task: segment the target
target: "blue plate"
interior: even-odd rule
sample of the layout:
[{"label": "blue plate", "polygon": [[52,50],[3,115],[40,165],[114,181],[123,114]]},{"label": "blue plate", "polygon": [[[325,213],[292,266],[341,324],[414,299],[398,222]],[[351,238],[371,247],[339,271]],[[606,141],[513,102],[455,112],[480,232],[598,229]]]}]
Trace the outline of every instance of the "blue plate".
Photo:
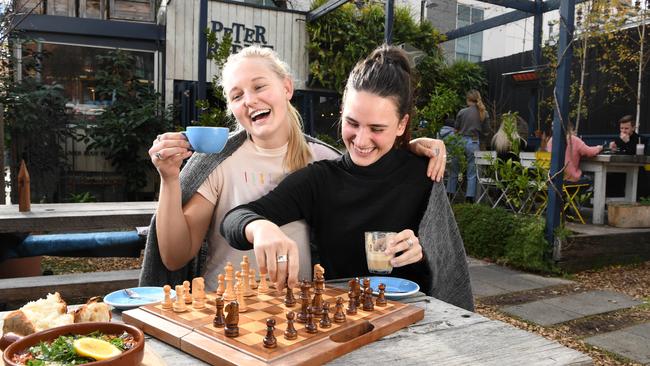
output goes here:
[{"label": "blue plate", "polygon": [[378,295],[378,286],[381,282],[386,286],[385,295],[388,298],[394,299],[406,297],[414,294],[418,292],[420,288],[418,284],[410,280],[393,277],[370,277],[370,285],[373,289],[373,294]]},{"label": "blue plate", "polygon": [[[137,287],[129,289],[136,292],[142,298],[132,298],[128,297],[124,290],[115,291],[105,296],[104,301],[105,303],[118,309],[127,309],[134,308],[145,305],[160,302],[164,299],[164,292],[162,287]],[[175,291],[171,289],[170,294],[171,298],[175,298]]]}]

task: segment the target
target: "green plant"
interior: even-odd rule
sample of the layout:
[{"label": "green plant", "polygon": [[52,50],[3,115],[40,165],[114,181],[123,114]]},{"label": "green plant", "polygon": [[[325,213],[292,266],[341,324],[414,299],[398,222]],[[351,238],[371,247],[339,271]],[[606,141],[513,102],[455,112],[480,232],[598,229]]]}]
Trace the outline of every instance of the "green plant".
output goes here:
[{"label": "green plant", "polygon": [[459,204],[452,207],[468,255],[480,258],[489,258],[495,261],[519,268],[544,272],[559,272],[549,254],[551,247],[544,237],[544,231],[545,223],[543,218],[524,215],[516,215],[501,208],[493,209],[485,205]]},{"label": "green plant", "polygon": [[338,148],[336,149],[341,150],[345,149],[345,147],[343,143],[340,139],[338,140],[334,138],[327,134],[317,134],[316,138],[328,144],[333,147]]},{"label": "green plant", "polygon": [[443,85],[434,89],[427,104],[422,108],[417,111],[418,118],[421,122],[418,129],[414,130],[414,136],[419,137],[435,137],[446,119],[454,115],[461,106],[462,101],[456,92]]},{"label": "green plant", "polygon": [[97,93],[100,99],[111,102],[104,112],[96,118],[94,124],[87,126],[84,138],[88,143],[88,150],[102,150],[106,152],[106,158],[126,179],[126,193],[132,193],[146,186],[146,172],[153,169],[146,151],[157,135],[173,128],[171,112],[165,108],[159,93],[155,92],[152,85],[143,83],[136,78],[133,59],[129,54],[115,49],[104,56],[98,56],[99,70],[97,74]]},{"label": "green plant", "polygon": [[639,199],[639,203],[642,205],[650,205],[650,196],[646,196],[648,197],[640,197]]},{"label": "green plant", "polygon": [[96,202],[96,199],[92,193],[88,192],[77,193],[79,194],[71,193],[70,196],[70,201],[76,203],[81,203]]},{"label": "green plant", "polygon": [[461,175],[464,175],[467,169],[467,159],[465,153],[465,141],[461,135],[455,134],[451,134],[444,137],[443,140],[447,151],[448,159],[448,163],[450,160],[453,164],[457,164],[458,169],[454,169]]},{"label": "green plant", "polygon": [[[208,100],[197,100],[196,105],[201,111],[199,116],[198,125],[205,126],[230,127],[231,123],[227,110],[227,105],[222,88],[219,82],[219,72],[213,77],[212,84],[212,96],[216,102],[212,106]],[[220,44],[217,40],[216,33],[209,29],[206,29],[208,48],[207,58],[213,61],[218,70],[221,70],[230,53],[232,45],[232,37],[231,33],[225,33]]]}]

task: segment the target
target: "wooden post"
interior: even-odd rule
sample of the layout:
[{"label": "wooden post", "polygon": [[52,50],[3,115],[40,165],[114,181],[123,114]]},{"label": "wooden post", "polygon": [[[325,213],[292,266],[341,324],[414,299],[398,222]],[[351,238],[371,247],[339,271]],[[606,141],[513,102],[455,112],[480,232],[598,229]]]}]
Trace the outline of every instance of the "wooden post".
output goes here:
[{"label": "wooden post", "polygon": [[4,142],[5,138],[4,133],[4,107],[2,103],[0,103],[0,176],[2,177],[0,180],[1,184],[0,185],[0,205],[4,205],[6,203],[5,172],[5,167],[4,163],[5,159],[5,147]]},{"label": "wooden post", "polygon": [[25,161],[21,159],[20,167],[18,175],[18,192],[19,208],[19,212],[30,212],[30,179],[29,174],[26,167]]}]

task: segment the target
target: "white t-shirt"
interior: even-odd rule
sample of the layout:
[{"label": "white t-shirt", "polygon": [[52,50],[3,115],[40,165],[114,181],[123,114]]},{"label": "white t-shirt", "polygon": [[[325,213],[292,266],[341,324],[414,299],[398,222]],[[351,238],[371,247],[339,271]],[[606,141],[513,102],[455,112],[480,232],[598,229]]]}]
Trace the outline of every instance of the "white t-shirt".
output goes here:
[{"label": "white t-shirt", "polygon": [[[243,255],[248,255],[251,266],[259,274],[253,250],[247,251],[242,251],[232,248],[221,235],[219,231],[220,225],[226,213],[236,206],[250,202],[264,195],[276,187],[281,180],[287,175],[283,165],[284,157],[287,151],[287,145],[276,149],[263,149],[255,145],[248,139],[231,156],[226,159],[213,171],[199,188],[197,192],[216,206],[208,233],[209,249],[204,277],[206,290],[213,291],[217,288],[217,275],[224,272],[224,268],[227,262],[231,262],[235,269],[239,269]],[[299,279],[311,279],[311,260],[308,228],[303,219],[285,225],[281,227],[284,233],[297,243],[300,256],[300,264]],[[337,158],[338,154],[326,147],[319,144],[309,143],[314,161]]]}]

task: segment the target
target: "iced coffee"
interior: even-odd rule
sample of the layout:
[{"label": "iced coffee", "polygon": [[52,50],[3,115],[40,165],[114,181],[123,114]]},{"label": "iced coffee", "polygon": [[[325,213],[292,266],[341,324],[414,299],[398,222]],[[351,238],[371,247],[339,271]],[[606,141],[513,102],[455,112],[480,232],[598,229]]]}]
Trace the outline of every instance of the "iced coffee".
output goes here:
[{"label": "iced coffee", "polygon": [[374,231],[365,233],[365,243],[367,262],[369,272],[379,274],[390,274],[393,268],[390,262],[394,255],[387,255],[383,252],[386,250],[388,241],[393,238],[396,233],[392,232],[382,232]]}]

